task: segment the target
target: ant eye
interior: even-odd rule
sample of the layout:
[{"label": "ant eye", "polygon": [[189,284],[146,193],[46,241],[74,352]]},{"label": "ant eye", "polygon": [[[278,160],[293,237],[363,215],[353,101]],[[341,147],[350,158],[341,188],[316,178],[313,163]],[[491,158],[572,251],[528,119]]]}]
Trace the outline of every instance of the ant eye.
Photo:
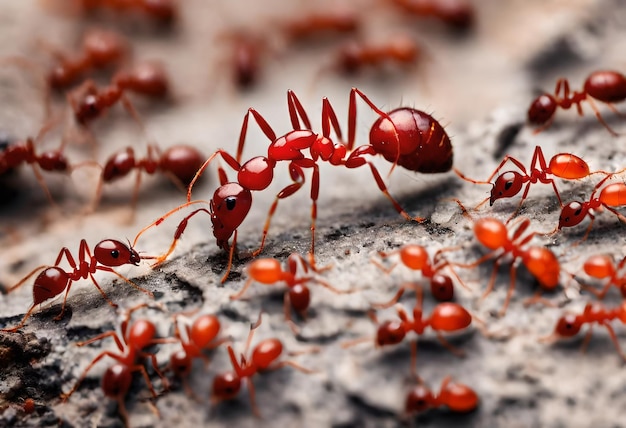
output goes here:
[{"label": "ant eye", "polygon": [[120,255],[118,250],[113,250],[110,252],[110,256],[115,259],[117,259],[119,256]]},{"label": "ant eye", "polygon": [[231,211],[235,208],[236,204],[236,198],[234,197],[227,197],[225,200],[226,204],[226,208],[230,211]]}]

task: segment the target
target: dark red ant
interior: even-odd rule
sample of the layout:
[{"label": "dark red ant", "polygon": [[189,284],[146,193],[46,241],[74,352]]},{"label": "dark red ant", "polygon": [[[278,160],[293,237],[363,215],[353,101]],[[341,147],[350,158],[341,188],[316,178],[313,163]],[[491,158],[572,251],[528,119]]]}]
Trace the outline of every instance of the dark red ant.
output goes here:
[{"label": "dark red ant", "polygon": [[132,381],[132,373],[138,371],[142,374],[153,397],[157,399],[157,395],[144,364],[145,358],[150,358],[153,368],[162,381],[164,389],[168,388],[167,380],[159,370],[156,355],[145,350],[153,345],[172,342],[168,339],[156,338],[156,327],[150,320],[142,319],[130,323],[132,313],[139,309],[151,306],[143,303],[129,309],[120,325],[120,333],[110,330],[83,342],[75,343],[81,347],[112,336],[116,344],[119,352],[103,351],[95,357],[87,367],[69,392],[62,395],[63,402],[67,401],[78,388],[93,366],[103,358],[109,357],[117,361],[106,370],[102,378],[102,389],[105,395],[117,400],[119,411],[127,427],[128,414],[125,408],[124,400]]},{"label": "dark red ant", "polygon": [[58,60],[58,64],[52,68],[47,77],[48,84],[54,89],[63,89],[73,84],[87,72],[93,69],[101,69],[119,65],[128,53],[128,43],[122,36],[114,32],[100,29],[93,29],[85,33],[82,43],[82,48],[81,52],[73,57],[68,57],[66,53],[58,52],[55,48],[53,51]]},{"label": "dark red ant", "polygon": [[581,349],[584,351],[591,338],[593,324],[595,323],[606,328],[617,351],[624,361],[626,361],[626,354],[622,351],[613,328],[609,323],[616,319],[626,324],[626,303],[622,303],[618,308],[608,309],[598,303],[588,303],[585,307],[582,314],[575,314],[569,313],[562,316],[558,321],[553,334],[539,340],[543,342],[554,342],[560,338],[573,337],[578,333],[584,324],[589,324],[589,329],[586,335]]},{"label": "dark red ant", "polygon": [[[303,367],[291,360],[279,360],[283,350],[283,346],[280,340],[275,338],[264,339],[255,346],[249,356],[247,356],[255,330],[260,326],[262,319],[260,315],[258,320],[251,328],[243,353],[238,361],[232,346],[228,345],[228,351],[234,372],[226,372],[215,376],[213,380],[211,401],[215,403],[225,400],[230,400],[236,397],[240,390],[242,380],[246,379],[252,408],[255,415],[261,417],[255,401],[255,390],[251,378],[258,372],[274,370],[287,366],[294,368],[305,373],[313,373],[314,371]],[[317,352],[316,348],[307,352]],[[291,356],[297,353],[290,353]]]},{"label": "dark red ant", "polygon": [[[400,262],[410,269],[417,271],[421,271],[422,276],[430,280],[430,286],[432,295],[439,301],[451,301],[454,297],[454,286],[452,280],[449,275],[440,272],[447,268],[462,286],[467,287],[457,274],[451,269],[450,264],[447,260],[443,259],[443,253],[452,249],[439,249],[430,260],[427,250],[423,246],[415,244],[407,244],[399,249],[389,252],[380,251],[378,254],[384,260],[399,253]],[[407,287],[414,287],[410,284],[401,288],[390,302],[376,305],[377,308],[383,308],[390,307],[398,301]],[[373,260],[374,264],[384,271],[389,274],[399,264],[396,262],[387,268],[376,260]]]},{"label": "dark red ant", "polygon": [[133,213],[136,207],[142,171],[148,174],[154,174],[158,171],[168,176],[175,184],[186,192],[186,188],[195,176],[195,172],[200,168],[203,162],[203,156],[196,148],[186,145],[180,145],[172,146],[163,152],[155,145],[150,144],[147,148],[147,154],[145,158],[136,159],[133,147],[127,147],[110,156],[104,166],[96,192],[94,207],[99,203],[103,184],[112,182],[128,175],[134,168],[137,172],[132,201]]},{"label": "dark red ant", "polygon": [[474,9],[469,0],[391,0],[393,4],[399,7],[405,12],[421,17],[432,17],[437,18],[454,29],[461,30],[466,30],[470,28],[474,25],[475,17]]},{"label": "dark red ant", "polygon": [[626,275],[621,274],[626,262],[626,257],[616,264],[610,255],[603,254],[601,255],[591,255],[584,263],[583,268],[586,274],[593,278],[602,279],[608,279],[600,291],[585,284],[580,285],[585,289],[591,292],[599,299],[603,299],[608,292],[611,286],[616,287],[620,292],[622,296],[626,298]]},{"label": "dark red ant", "polygon": [[[413,309],[413,321],[402,305],[396,305],[396,310],[400,320],[386,321],[380,324],[374,312],[370,312],[370,317],[378,327],[374,342],[377,347],[399,344],[403,341],[406,335],[412,331],[417,335],[422,335],[429,326],[435,332],[439,341],[451,352],[456,356],[463,357],[465,352],[454,347],[443,337],[442,332],[455,332],[466,329],[472,323],[472,315],[462,306],[456,303],[448,302],[439,303],[433,309],[430,317],[425,318],[422,310],[423,292],[420,286],[414,285],[417,301]],[[417,341],[411,341],[411,370],[415,376],[417,354]],[[362,338],[343,343],[342,347],[347,348],[371,340],[371,338]]]},{"label": "dark red ant", "polygon": [[[173,371],[175,375],[182,379],[184,384],[185,389],[189,395],[194,396],[187,382],[187,378],[191,372],[193,359],[198,358],[203,358],[207,364],[209,360],[202,351],[214,349],[228,340],[218,338],[221,326],[219,319],[214,315],[205,314],[198,317],[191,323],[185,320],[184,324],[180,318],[182,314],[178,314],[174,316],[175,336],[180,343],[182,348],[171,354],[168,368]],[[183,326],[184,336],[181,332],[181,323]]]},{"label": "dark red ant", "polygon": [[[16,327],[2,329],[1,331],[14,332],[22,328],[26,321],[30,317],[36,306],[60,294],[65,290],[61,313],[54,320],[60,320],[64,313],[66,302],[72,283],[81,279],[90,278],[94,285],[112,307],[118,307],[106,295],[97,282],[93,274],[98,271],[111,272],[134,287],[152,298],[154,297],[152,292],[139,286],[113,269],[126,264],[139,265],[141,258],[134,249],[119,241],[108,239],[100,242],[94,247],[93,256],[85,239],[80,242],[77,263],[67,247],[62,248],[53,266],[41,266],[35,269],[16,284],[3,292],[8,293],[16,290],[38,271],[42,270],[35,280],[33,288],[33,304]],[[73,270],[69,272],[59,267],[64,256]]]},{"label": "dark red ant", "polygon": [[[296,334],[299,329],[292,321],[289,305],[300,315],[304,318],[310,303],[310,293],[307,283],[311,282],[320,285],[333,292],[339,294],[350,293],[354,290],[340,290],[318,277],[309,274],[309,267],[315,272],[321,271],[310,263],[306,262],[302,256],[293,252],[287,259],[287,269],[283,269],[279,261],[271,258],[258,259],[251,262],[247,268],[249,277],[240,291],[230,296],[231,301],[241,298],[253,282],[257,282],[268,285],[284,282],[288,288],[284,295],[284,311],[285,319]],[[300,268],[304,274],[299,274]]]},{"label": "dark red ant", "polygon": [[126,90],[154,98],[165,98],[169,93],[169,80],[166,72],[161,63],[150,61],[135,64],[130,70],[117,72],[110,85],[104,88],[98,88],[93,80],[87,80],[69,96],[69,101],[75,114],[75,118],[78,124],[85,126],[98,117],[120,100],[128,111],[138,123],[142,123],[135,109],[125,95]]},{"label": "dark red ant", "polygon": [[101,9],[108,9],[122,14],[126,14],[134,12],[140,13],[162,24],[169,25],[176,20],[178,13],[176,0],[78,0],[80,7],[86,12],[92,12]]},{"label": "dark red ant", "polygon": [[[236,182],[228,182],[225,171],[220,167],[219,172],[221,186],[215,191],[208,210],[204,208],[197,209],[185,217],[176,230],[173,242],[165,254],[157,258],[157,266],[172,253],[190,218],[200,212],[209,213],[213,226],[213,232],[219,247],[229,252],[228,266],[222,282],[226,280],[230,272],[237,239],[237,230],[247,215],[252,203],[252,191],[259,191],[268,187],[273,180],[274,168],[279,161],[289,162],[290,175],[294,182],[279,192],[270,208],[264,228],[260,246],[252,255],[257,256],[263,249],[272,217],[280,200],[292,195],[304,185],[304,168],[313,170],[311,189],[311,255],[315,250],[315,228],[319,187],[319,160],[350,169],[368,165],[380,190],[391,202],[396,210],[406,219],[422,222],[423,218],[410,216],[390,194],[377,168],[365,157],[380,154],[393,164],[390,173],[397,164],[413,171],[427,173],[448,172],[452,165],[452,147],[448,136],[442,126],[431,116],[421,111],[405,107],[386,113],[377,108],[369,98],[358,89],[353,88],[350,93],[348,120],[348,142],[344,143],[336,114],[327,98],[323,98],[322,117],[322,135],[312,132],[310,122],[299,100],[292,91],[288,91],[288,104],[293,130],[277,138],[275,133],[262,116],[251,107],[245,116],[241,130],[236,158],[221,149],[212,154],[198,171],[188,190],[188,202],[172,210],[139,232],[135,240],[148,229],[161,223],[172,214],[188,206],[204,202],[191,200],[191,194],[194,184],[212,160],[219,156],[239,174]],[[271,143],[267,155],[254,157],[242,165],[241,160],[250,116],[252,116]],[[357,94],[379,117],[370,129],[370,143],[354,148],[356,129],[356,98]],[[331,125],[340,142],[335,144],[330,138]],[[303,152],[307,148],[310,152],[310,159]],[[304,123],[305,129],[300,126],[300,119]],[[227,241],[233,236],[232,245]]]},{"label": "dark red ant", "polygon": [[250,89],[259,81],[263,60],[269,49],[268,41],[263,36],[243,30],[233,30],[219,35],[217,39],[220,44],[223,40],[230,45],[230,57],[227,61],[223,61],[216,68],[222,68],[219,66],[227,63],[232,72],[234,83],[239,89]]},{"label": "dark red ant", "polygon": [[336,10],[314,13],[277,24],[283,37],[290,43],[303,41],[326,34],[353,34],[359,30],[361,24],[357,14],[349,10],[344,10],[336,9]]},{"label": "dark red ant", "polygon": [[605,104],[615,113],[621,115],[612,104],[626,100],[626,76],[616,71],[595,71],[588,76],[581,92],[570,92],[569,82],[563,78],[557,80],[554,95],[546,93],[542,94],[531,103],[528,112],[528,120],[530,124],[541,126],[534,132],[540,132],[551,124],[557,108],[568,109],[575,105],[579,115],[583,116],[582,102],[587,101],[594,112],[599,122],[614,136],[618,135],[603,119],[593,99]]},{"label": "dark red ant", "polygon": [[609,184],[601,190],[599,196],[595,197],[596,193],[600,188],[613,175],[608,175],[596,185],[588,201],[583,202],[575,201],[568,203],[562,208],[557,229],[558,231],[565,227],[573,227],[579,224],[586,216],[590,217],[591,221],[582,240],[586,239],[591,230],[595,217],[591,210],[598,210],[605,208],[617,216],[620,221],[626,222],[626,217],[613,208],[626,205],[626,184],[622,182]]},{"label": "dark red ant", "polygon": [[[515,288],[515,282],[517,265],[516,261],[520,260],[525,267],[536,279],[544,290],[552,291],[558,286],[561,272],[559,261],[552,251],[545,247],[534,246],[525,247],[538,232],[530,232],[524,236],[530,225],[530,220],[526,218],[522,219],[510,237],[506,224],[495,218],[488,217],[475,220],[473,230],[477,240],[491,251],[474,262],[467,264],[454,263],[456,267],[473,268],[488,260],[494,260],[494,265],[490,279],[486,289],[482,296],[482,300],[493,290],[499,266],[506,258],[510,263],[510,274],[511,282],[502,308],[499,313],[501,317],[506,311]],[[462,210],[464,215],[471,218],[465,207],[459,201],[455,200]],[[527,301],[527,303],[539,300],[539,294]]]},{"label": "dark red ant", "polygon": [[[560,153],[553,156],[547,164],[541,147],[536,145],[528,172],[524,165],[513,156],[507,155],[486,181],[478,181],[467,177],[455,168],[455,173],[461,178],[475,184],[492,184],[491,196],[480,203],[477,207],[481,206],[488,200],[492,206],[497,199],[510,198],[518,194],[525,185],[520,203],[511,218],[518,212],[530,189],[531,185],[540,182],[544,184],[551,184],[561,207],[563,204],[553,177],[569,180],[578,180],[596,174],[610,175],[611,173],[602,170],[591,172],[589,166],[581,157],[568,153]],[[508,161],[513,163],[522,173],[511,170],[498,175],[494,183],[490,182]]]},{"label": "dark red ant", "polygon": [[436,407],[447,406],[452,412],[470,412],[476,409],[479,403],[479,398],[475,391],[467,385],[455,382],[454,383],[449,375],[442,381],[439,394],[435,395],[423,382],[420,382],[410,390],[407,394],[405,402],[405,415],[413,415]]}]

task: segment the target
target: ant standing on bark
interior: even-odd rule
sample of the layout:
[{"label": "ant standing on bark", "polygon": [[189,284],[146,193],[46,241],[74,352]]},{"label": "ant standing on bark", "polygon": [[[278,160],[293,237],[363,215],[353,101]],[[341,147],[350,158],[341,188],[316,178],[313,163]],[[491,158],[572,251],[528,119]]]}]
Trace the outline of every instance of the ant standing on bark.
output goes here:
[{"label": "ant standing on bark", "polygon": [[[157,258],[156,265],[162,263],[173,251],[191,217],[201,212],[209,214],[213,225],[213,232],[219,247],[229,252],[228,266],[221,282],[226,280],[231,269],[237,241],[237,230],[248,214],[252,203],[252,192],[266,189],[273,180],[274,169],[279,161],[289,162],[289,171],[293,182],[279,192],[270,208],[264,227],[260,246],[252,255],[257,255],[263,250],[271,221],[279,201],[296,193],[305,183],[304,169],[312,169],[311,198],[311,255],[315,254],[315,226],[317,215],[317,201],[320,187],[319,162],[323,161],[350,169],[368,165],[379,189],[391,202],[396,210],[406,219],[421,222],[426,219],[410,216],[390,194],[378,170],[367,157],[380,154],[393,163],[390,173],[397,164],[409,170],[424,173],[437,173],[449,171],[452,165],[452,147],[448,136],[441,125],[431,116],[416,109],[405,107],[386,113],[377,108],[369,98],[358,89],[353,88],[350,93],[348,120],[348,142],[344,143],[336,114],[327,98],[323,98],[322,115],[322,135],[311,131],[311,124],[299,100],[292,91],[288,91],[289,112],[293,130],[282,136],[278,137],[263,117],[252,107],[245,116],[241,130],[236,157],[221,149],[212,154],[197,172],[189,187],[187,203],[175,208],[140,231],[134,242],[147,230],[162,223],[166,218],[183,208],[206,201],[191,201],[191,194],[195,182],[214,159],[219,156],[238,174],[237,181],[229,182],[225,171],[220,167],[218,171],[221,185],[215,192],[208,208],[200,208],[193,211],[183,219],[176,230],[172,244],[165,254]],[[270,142],[267,156],[257,156],[241,165],[242,156],[249,120],[252,116]],[[357,94],[379,117],[370,129],[370,143],[355,148]],[[331,126],[340,142],[335,143],[330,138]],[[308,149],[310,153],[309,158],[302,152]]]}]

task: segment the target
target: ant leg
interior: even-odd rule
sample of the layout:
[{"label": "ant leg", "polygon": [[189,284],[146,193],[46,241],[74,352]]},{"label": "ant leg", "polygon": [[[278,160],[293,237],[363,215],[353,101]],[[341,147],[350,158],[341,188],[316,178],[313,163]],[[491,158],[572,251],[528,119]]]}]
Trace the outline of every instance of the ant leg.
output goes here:
[{"label": "ant leg", "polygon": [[322,113],[322,135],[328,138],[330,137],[331,125],[336,135],[338,140],[343,144],[345,144],[343,138],[341,129],[338,121],[337,116],[332,106],[326,97],[323,98]]},{"label": "ant leg", "polygon": [[271,127],[263,117],[263,116],[254,109],[249,107],[248,111],[244,117],[240,133],[237,151],[236,159],[237,163],[240,163],[247,133],[248,123],[250,115],[253,116],[257,124],[268,139],[273,143],[276,139],[276,135]]},{"label": "ant leg", "polygon": [[589,104],[594,112],[597,119],[611,134],[615,137],[619,136],[620,134],[613,130],[607,123],[601,115],[599,110],[594,101],[589,97],[588,96],[588,100]]},{"label": "ant leg", "polygon": [[621,112],[615,107],[613,103],[608,103],[608,102],[604,104],[615,114],[622,117],[626,117],[626,114]]},{"label": "ant leg", "polygon": [[417,341],[413,340],[410,344],[410,372],[411,376],[419,382],[423,382],[417,371],[417,366],[418,346]]},{"label": "ant leg", "polygon": [[510,284],[503,306],[499,312],[500,317],[504,316],[507,310],[515,288],[516,278],[516,267],[515,263],[512,263],[510,269]]},{"label": "ant leg", "polygon": [[238,230],[235,230],[233,237],[232,243],[229,249],[228,263],[227,266],[226,270],[221,280],[222,285],[227,279],[229,275],[232,268],[233,261],[234,255],[236,248],[237,239],[238,235]]},{"label": "ant leg", "polygon": [[288,102],[288,107],[291,123],[294,130],[301,130],[302,128],[300,125],[300,119],[302,120],[303,124],[307,130],[311,130],[312,128],[311,124],[306,112],[298,98],[292,90],[288,90],[287,94]]},{"label": "ant leg", "polygon": [[123,352],[124,348],[123,343],[118,334],[114,331],[107,331],[89,339],[85,341],[76,343],[76,346],[82,347],[90,344],[104,339],[108,337],[113,337],[114,340],[119,350]]},{"label": "ant leg", "polygon": [[14,291],[20,287],[30,278],[36,273],[40,271],[49,267],[50,266],[44,265],[43,265],[36,268],[28,274],[16,284],[7,289],[2,289],[2,294],[6,294],[10,293]]},{"label": "ant leg", "polygon": [[25,325],[26,321],[32,314],[35,309],[36,305],[34,303],[29,309],[22,319],[18,325],[10,328],[5,328],[0,330],[0,331],[12,333],[17,331],[23,327]]},{"label": "ant leg", "polygon": [[292,318],[291,313],[291,301],[287,290],[284,295],[283,306],[283,310],[286,323],[288,324],[295,336],[300,333],[300,329],[295,323]]},{"label": "ant leg", "polygon": [[[210,163],[217,155],[221,155],[222,159],[232,168],[236,171],[239,171],[241,168],[239,161],[234,159],[230,154],[223,150],[219,149],[210,156],[207,159],[198,170],[191,181],[188,187],[187,194],[187,202],[191,202],[191,196],[193,187],[195,183],[200,177]],[[220,173],[220,182],[223,186],[222,180],[225,174]]]},{"label": "ant leg", "polygon": [[406,284],[402,284],[400,289],[397,292],[392,298],[392,299],[387,302],[370,304],[370,306],[375,309],[386,309],[396,304],[403,295],[406,289],[410,285]]},{"label": "ant leg", "polygon": [[84,379],[86,378],[87,374],[95,364],[103,358],[103,357],[108,356],[120,362],[122,362],[123,357],[119,355],[113,353],[109,351],[103,351],[97,356],[91,362],[86,368],[81,375],[74,385],[72,389],[67,393],[61,394],[62,402],[66,402],[70,397],[78,388]]},{"label": "ant leg", "polygon": [[45,183],[45,182],[44,178],[40,171],[38,166],[34,163],[32,163],[31,166],[35,176],[39,184],[43,190],[47,198],[53,207],[58,207],[57,203],[54,200],[49,189]]},{"label": "ant leg", "polygon": [[[150,358],[154,370],[161,380],[163,388],[166,392],[171,387],[169,382],[160,369],[159,371],[158,362],[156,356],[156,354],[152,353],[141,353],[142,357],[146,358]],[[157,398],[156,394],[151,386],[151,382],[149,383],[147,382],[153,393],[154,398]],[[141,367],[145,369],[143,365],[138,366]],[[152,343],[156,344],[155,342]]]},{"label": "ant leg", "polygon": [[[66,301],[72,284],[72,280],[69,280],[67,285],[65,294],[63,299],[62,308],[61,312],[53,319],[57,321],[62,319],[65,309],[66,305]],[[107,300],[114,308],[118,306],[114,304],[107,299]]]},{"label": "ant leg", "polygon": [[234,294],[230,295],[230,300],[236,300],[242,297],[243,295],[254,281],[254,279],[253,278],[249,278],[244,285],[241,290]]},{"label": "ant leg", "polygon": [[136,109],[126,95],[122,94],[120,98],[123,106],[132,117],[139,126],[142,132],[146,132],[145,125],[139,115]]},{"label": "ant leg", "polygon": [[501,263],[501,258],[497,258],[492,269],[492,272],[486,289],[480,299],[481,300],[483,300],[492,292],[495,285],[498,269]]},{"label": "ant leg", "polygon": [[464,358],[466,353],[462,350],[457,348],[452,345],[444,338],[442,334],[439,330],[435,330],[436,336],[437,334],[438,339],[443,346],[456,356],[460,358]]},{"label": "ant leg", "polygon": [[136,365],[131,367],[131,371],[140,371],[142,374],[151,393],[153,397],[155,400],[158,396],[151,381],[146,369],[143,365]]},{"label": "ant leg", "polygon": [[307,374],[311,374],[316,372],[317,371],[302,366],[290,360],[284,360],[286,361],[281,361],[268,367],[268,370],[273,370],[281,368],[285,366],[288,366]]},{"label": "ant leg", "polygon": [[[135,288],[149,296],[149,297],[154,298],[154,294],[151,291],[141,287],[129,279],[122,275],[117,272],[111,268],[106,266],[97,266],[96,269],[104,271],[113,273],[114,274]],[[96,286],[101,292],[104,296],[104,294],[96,282],[95,278],[90,274],[92,280]],[[114,305],[114,307],[116,306],[118,305]],[[111,302],[108,303],[112,304]]]},{"label": "ant leg", "polygon": [[393,123],[388,114],[379,109],[366,95],[354,86],[351,90],[349,98],[348,121],[348,143],[347,145],[348,151],[352,151],[355,142],[356,128],[356,117],[357,113],[356,102],[356,94],[376,113],[381,117],[386,118],[391,123]]},{"label": "ant leg", "polygon": [[138,169],[136,175],[135,184],[132,197],[131,204],[131,211],[130,220],[129,224],[133,222],[136,215],[139,192],[141,181],[142,173],[141,169]]},{"label": "ant leg", "polygon": [[610,337],[616,348],[616,350],[621,357],[626,363],[626,355],[622,350],[617,339],[617,337],[613,328],[608,322],[605,321],[601,324],[606,327],[606,328],[609,333]]},{"label": "ant leg", "polygon": [[260,412],[256,403],[255,394],[255,390],[254,385],[250,377],[247,378],[248,389],[250,400],[251,406],[254,414],[257,418],[261,418],[261,416]]}]

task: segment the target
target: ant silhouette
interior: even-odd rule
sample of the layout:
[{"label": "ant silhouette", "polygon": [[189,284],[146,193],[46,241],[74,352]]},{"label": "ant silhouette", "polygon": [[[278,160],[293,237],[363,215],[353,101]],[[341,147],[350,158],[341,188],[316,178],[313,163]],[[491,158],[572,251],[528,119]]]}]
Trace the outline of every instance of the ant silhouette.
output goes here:
[{"label": "ant silhouette", "polygon": [[[405,106],[386,113],[377,108],[369,98],[358,89],[353,88],[350,93],[348,120],[348,142],[344,143],[336,114],[327,98],[323,98],[322,115],[322,135],[311,132],[311,124],[301,103],[292,91],[288,91],[288,104],[293,130],[278,138],[264,118],[254,109],[250,108],[245,116],[241,130],[236,157],[221,149],[212,154],[197,172],[188,189],[187,203],[173,209],[139,232],[134,242],[147,230],[162,223],[169,216],[191,205],[208,203],[204,201],[191,201],[192,190],[196,180],[202,175],[208,165],[219,156],[238,173],[237,182],[229,182],[225,171],[220,167],[218,171],[221,185],[215,192],[208,208],[198,208],[184,218],[178,226],[171,245],[165,254],[157,258],[155,265],[162,263],[172,252],[191,218],[201,212],[209,214],[213,225],[213,232],[219,247],[229,252],[228,266],[221,282],[226,281],[230,272],[237,241],[237,230],[248,214],[252,203],[252,192],[266,189],[273,182],[274,169],[279,161],[289,162],[290,175],[294,182],[280,191],[271,206],[265,223],[259,248],[252,253],[254,257],[263,250],[271,221],[279,201],[296,193],[305,183],[304,169],[312,169],[311,198],[311,255],[315,254],[315,227],[317,215],[317,201],[319,193],[319,162],[323,161],[350,169],[368,165],[379,189],[390,201],[398,212],[408,220],[423,222],[424,218],[410,216],[390,194],[377,168],[366,156],[382,155],[393,164],[389,174],[397,164],[410,170],[425,173],[436,173],[449,171],[452,165],[452,147],[449,138],[440,124],[431,115]],[[242,165],[241,161],[249,120],[252,116],[271,143],[266,156],[256,156]],[[354,148],[356,128],[356,101],[357,94],[379,117],[370,129],[370,143]],[[331,126],[341,143],[334,143],[330,138]],[[307,148],[310,152],[310,158],[303,153]],[[303,130],[299,120],[305,124]]]},{"label": "ant silhouette", "polygon": [[105,332],[83,342],[75,343],[80,347],[85,346],[108,337],[112,337],[118,349],[119,353],[108,351],[102,351],[88,365],[70,391],[62,395],[63,402],[67,401],[78,388],[89,372],[102,358],[107,357],[113,358],[117,362],[109,367],[103,375],[101,386],[105,395],[118,401],[118,407],[126,426],[128,426],[128,414],[125,408],[124,399],[130,388],[132,380],[132,373],[137,371],[141,372],[152,395],[156,399],[157,395],[144,364],[145,358],[150,358],[154,370],[161,379],[165,390],[169,388],[167,380],[159,370],[156,355],[145,350],[150,347],[157,344],[170,343],[170,339],[156,338],[156,327],[151,321],[144,319],[136,320],[131,325],[130,321],[133,313],[142,308],[151,307],[162,310],[162,306],[142,303],[127,310],[120,327],[119,335],[115,330]]},{"label": "ant silhouette", "polygon": [[626,302],[616,308],[608,309],[599,303],[588,303],[581,314],[577,314],[568,313],[564,315],[558,320],[553,334],[539,339],[542,342],[551,343],[561,338],[565,338],[572,337],[578,334],[583,325],[589,324],[589,328],[580,351],[584,352],[591,338],[593,325],[595,323],[606,328],[615,347],[618,353],[625,362],[626,360],[626,354],[622,351],[613,328],[610,322],[616,319],[620,320],[622,323],[626,323]]},{"label": "ant silhouette", "polygon": [[[294,333],[298,335],[299,329],[292,320],[289,305],[302,317],[305,318],[307,310],[310,304],[310,291],[306,283],[311,282],[320,285],[336,294],[344,294],[353,292],[355,290],[340,290],[318,277],[309,274],[309,269],[316,273],[329,269],[330,267],[318,269],[311,260],[308,264],[302,256],[293,252],[287,259],[287,269],[283,269],[279,261],[272,258],[257,259],[251,262],[248,267],[249,278],[239,292],[230,296],[231,301],[240,299],[254,282],[270,285],[280,282],[284,282],[288,288],[284,295],[284,311],[285,319]],[[300,269],[304,274],[299,274]]]},{"label": "ant silhouette", "polygon": [[[256,323],[252,325],[246,342],[245,349],[238,362],[232,346],[228,345],[228,352],[234,371],[219,374],[213,379],[211,400],[213,404],[226,400],[230,400],[236,397],[240,390],[242,380],[246,379],[252,408],[255,416],[261,417],[255,401],[255,390],[251,378],[258,372],[276,370],[287,365],[304,373],[314,373],[314,371],[304,367],[290,360],[279,360],[283,350],[282,342],[277,338],[264,339],[254,347],[250,355],[246,357],[251,344],[254,332],[261,324],[262,318],[260,314]],[[317,352],[317,347],[313,349],[296,353],[289,353],[295,355],[311,352]]]},{"label": "ant silhouette", "polygon": [[[471,219],[474,223],[474,234],[477,240],[491,251],[474,262],[466,264],[454,263],[454,266],[465,268],[473,268],[488,260],[494,260],[493,270],[487,288],[480,299],[484,299],[493,290],[499,266],[510,256],[510,274],[511,282],[502,308],[498,315],[504,316],[515,288],[515,277],[517,266],[516,260],[520,260],[525,267],[535,278],[544,290],[552,291],[558,286],[561,272],[559,261],[552,251],[547,248],[536,246],[526,247],[532,238],[539,233],[534,231],[524,235],[530,225],[530,220],[526,218],[522,219],[510,237],[506,224],[495,218],[487,217],[473,220],[466,209],[459,200],[453,199],[463,211],[463,215]],[[538,291],[534,297],[526,301],[526,305],[541,300],[539,296],[542,291]]]},{"label": "ant silhouette", "polygon": [[[479,181],[467,177],[454,167],[455,173],[462,179],[475,184],[492,184],[491,195],[475,207],[478,208],[488,201],[491,207],[497,199],[514,197],[524,188],[521,200],[516,209],[510,218],[514,217],[520,209],[529,192],[531,185],[540,182],[544,184],[551,184],[561,207],[563,204],[553,177],[569,180],[578,180],[596,174],[612,175],[612,173],[600,170],[591,172],[587,162],[574,154],[566,153],[560,153],[553,156],[547,164],[542,150],[540,146],[536,146],[533,155],[528,171],[522,163],[513,156],[507,155],[486,181]],[[511,170],[498,175],[494,183],[490,182],[508,161],[513,163],[522,173]]]},{"label": "ant silhouette", "polygon": [[[451,267],[450,263],[443,258],[443,253],[457,248],[443,248],[438,250],[433,256],[431,260],[425,247],[415,244],[407,244],[396,250],[389,252],[378,251],[378,255],[384,260],[398,254],[401,263],[411,270],[421,271],[423,277],[430,279],[431,294],[439,301],[451,301],[454,297],[454,286],[450,276],[442,272],[446,267],[462,286],[469,289],[466,285]],[[389,302],[375,305],[376,308],[387,308],[396,303],[400,299],[407,288],[413,288],[412,284],[405,284]],[[389,267],[384,266],[377,260],[373,258],[372,262],[383,271],[388,274],[398,265],[398,261]]]},{"label": "ant silhouette", "polygon": [[575,105],[579,115],[583,116],[582,102],[587,101],[594,112],[599,122],[614,136],[620,135],[605,122],[593,99],[606,104],[615,114],[622,115],[612,104],[626,100],[626,76],[616,71],[595,71],[589,75],[585,81],[583,90],[570,92],[569,80],[562,78],[557,80],[554,95],[546,93],[542,94],[533,101],[528,110],[528,123],[540,126],[534,133],[540,132],[552,124],[557,107],[568,109]]},{"label": "ant silhouette", "polygon": [[588,200],[583,202],[575,201],[569,203],[562,207],[558,225],[555,231],[560,230],[565,227],[573,227],[581,223],[584,218],[588,216],[591,220],[589,225],[581,241],[585,240],[589,234],[593,225],[595,217],[591,210],[598,210],[605,208],[617,216],[621,222],[626,222],[626,217],[618,212],[614,207],[618,207],[626,205],[626,184],[622,182],[610,184],[602,189],[597,197],[595,196],[602,185],[614,175],[608,175],[595,186],[593,191]]},{"label": "ant silhouette", "polygon": [[478,396],[474,390],[465,384],[454,382],[450,376],[443,379],[439,389],[439,393],[435,395],[421,380],[407,393],[405,401],[405,414],[409,416],[420,413],[437,407],[446,406],[453,412],[470,412],[478,408],[479,400]]},{"label": "ant silhouette", "polygon": [[[26,313],[19,324],[15,327],[2,329],[1,331],[14,332],[22,328],[37,306],[45,301],[57,296],[65,290],[61,313],[54,320],[60,320],[64,313],[67,299],[72,283],[81,279],[89,278],[107,302],[113,307],[118,307],[106,296],[93,275],[97,271],[111,272],[135,288],[153,298],[154,296],[152,292],[139,286],[129,279],[115,271],[112,267],[118,267],[126,264],[139,265],[141,258],[133,248],[119,241],[109,239],[101,241],[95,246],[92,254],[85,239],[82,239],[79,247],[77,263],[67,247],[63,247],[59,253],[54,266],[40,266],[33,270],[15,285],[2,292],[7,294],[13,292],[20,287],[37,272],[43,269],[36,278],[33,287],[33,304]],[[73,271],[67,271],[59,267],[64,256],[68,262]]]}]

